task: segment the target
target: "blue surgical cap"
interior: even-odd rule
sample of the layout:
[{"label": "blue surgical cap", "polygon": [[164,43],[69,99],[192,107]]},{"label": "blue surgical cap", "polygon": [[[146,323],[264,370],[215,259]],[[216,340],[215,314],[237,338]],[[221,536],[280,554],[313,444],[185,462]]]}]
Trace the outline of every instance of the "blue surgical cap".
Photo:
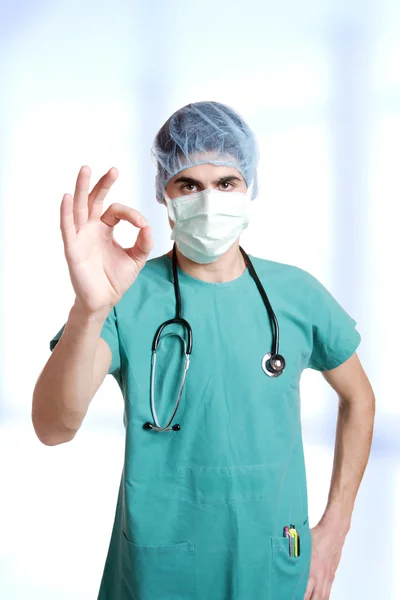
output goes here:
[{"label": "blue surgical cap", "polygon": [[231,108],[221,103],[210,101],[204,101],[186,105],[174,113],[166,122],[156,135],[151,151],[151,155],[157,166],[156,183],[156,195],[158,202],[163,203],[165,189],[169,181],[178,173],[187,168],[203,164],[211,164],[235,167],[242,175],[248,188],[253,182],[252,199],[257,196],[257,166],[259,156],[257,142],[254,134],[242,118]]}]

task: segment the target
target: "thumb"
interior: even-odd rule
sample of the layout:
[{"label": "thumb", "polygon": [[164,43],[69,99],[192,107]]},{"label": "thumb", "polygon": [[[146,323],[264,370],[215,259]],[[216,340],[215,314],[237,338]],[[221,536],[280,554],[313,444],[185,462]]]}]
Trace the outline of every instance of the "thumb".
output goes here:
[{"label": "thumb", "polygon": [[141,228],[136,240],[134,246],[128,248],[124,248],[125,252],[136,262],[138,268],[142,268],[144,265],[150,252],[154,246],[154,243],[151,234],[151,226],[146,226]]}]

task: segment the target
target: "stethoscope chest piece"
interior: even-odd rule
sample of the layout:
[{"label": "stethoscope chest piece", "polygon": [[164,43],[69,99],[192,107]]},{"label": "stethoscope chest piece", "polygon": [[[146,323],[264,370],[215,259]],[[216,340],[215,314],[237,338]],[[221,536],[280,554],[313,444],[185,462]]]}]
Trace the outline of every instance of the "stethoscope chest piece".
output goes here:
[{"label": "stethoscope chest piece", "polygon": [[261,364],[263,370],[268,376],[272,377],[276,377],[280,376],[283,372],[286,365],[285,360],[283,356],[279,354],[273,354],[270,352],[263,356]]}]

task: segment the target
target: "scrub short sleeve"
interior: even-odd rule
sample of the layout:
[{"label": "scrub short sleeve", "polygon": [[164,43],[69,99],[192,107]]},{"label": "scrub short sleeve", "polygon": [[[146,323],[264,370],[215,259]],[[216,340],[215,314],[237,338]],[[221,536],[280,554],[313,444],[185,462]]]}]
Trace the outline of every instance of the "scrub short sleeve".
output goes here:
[{"label": "scrub short sleeve", "polygon": [[[108,372],[118,378],[118,374],[121,365],[119,347],[119,340],[115,307],[113,307],[103,325],[100,335],[108,344],[112,353],[112,360]],[[55,336],[50,340],[50,350],[53,351],[65,328],[65,323]]]},{"label": "scrub short sleeve", "polygon": [[356,350],[361,340],[360,333],[355,329],[356,321],[344,309],[332,295],[325,286],[309,273],[311,288],[311,296],[310,300],[312,332],[312,350],[307,367],[320,371],[336,368],[347,360]]}]

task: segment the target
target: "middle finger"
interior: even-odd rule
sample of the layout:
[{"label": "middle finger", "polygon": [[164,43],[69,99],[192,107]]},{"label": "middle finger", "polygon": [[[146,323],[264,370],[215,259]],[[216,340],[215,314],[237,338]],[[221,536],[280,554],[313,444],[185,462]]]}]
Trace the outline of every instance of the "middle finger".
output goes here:
[{"label": "middle finger", "polygon": [[119,173],[117,168],[113,167],[104,175],[100,179],[93,188],[89,195],[88,207],[89,213],[89,219],[99,219],[103,210],[103,202],[109,190],[118,177]]}]

